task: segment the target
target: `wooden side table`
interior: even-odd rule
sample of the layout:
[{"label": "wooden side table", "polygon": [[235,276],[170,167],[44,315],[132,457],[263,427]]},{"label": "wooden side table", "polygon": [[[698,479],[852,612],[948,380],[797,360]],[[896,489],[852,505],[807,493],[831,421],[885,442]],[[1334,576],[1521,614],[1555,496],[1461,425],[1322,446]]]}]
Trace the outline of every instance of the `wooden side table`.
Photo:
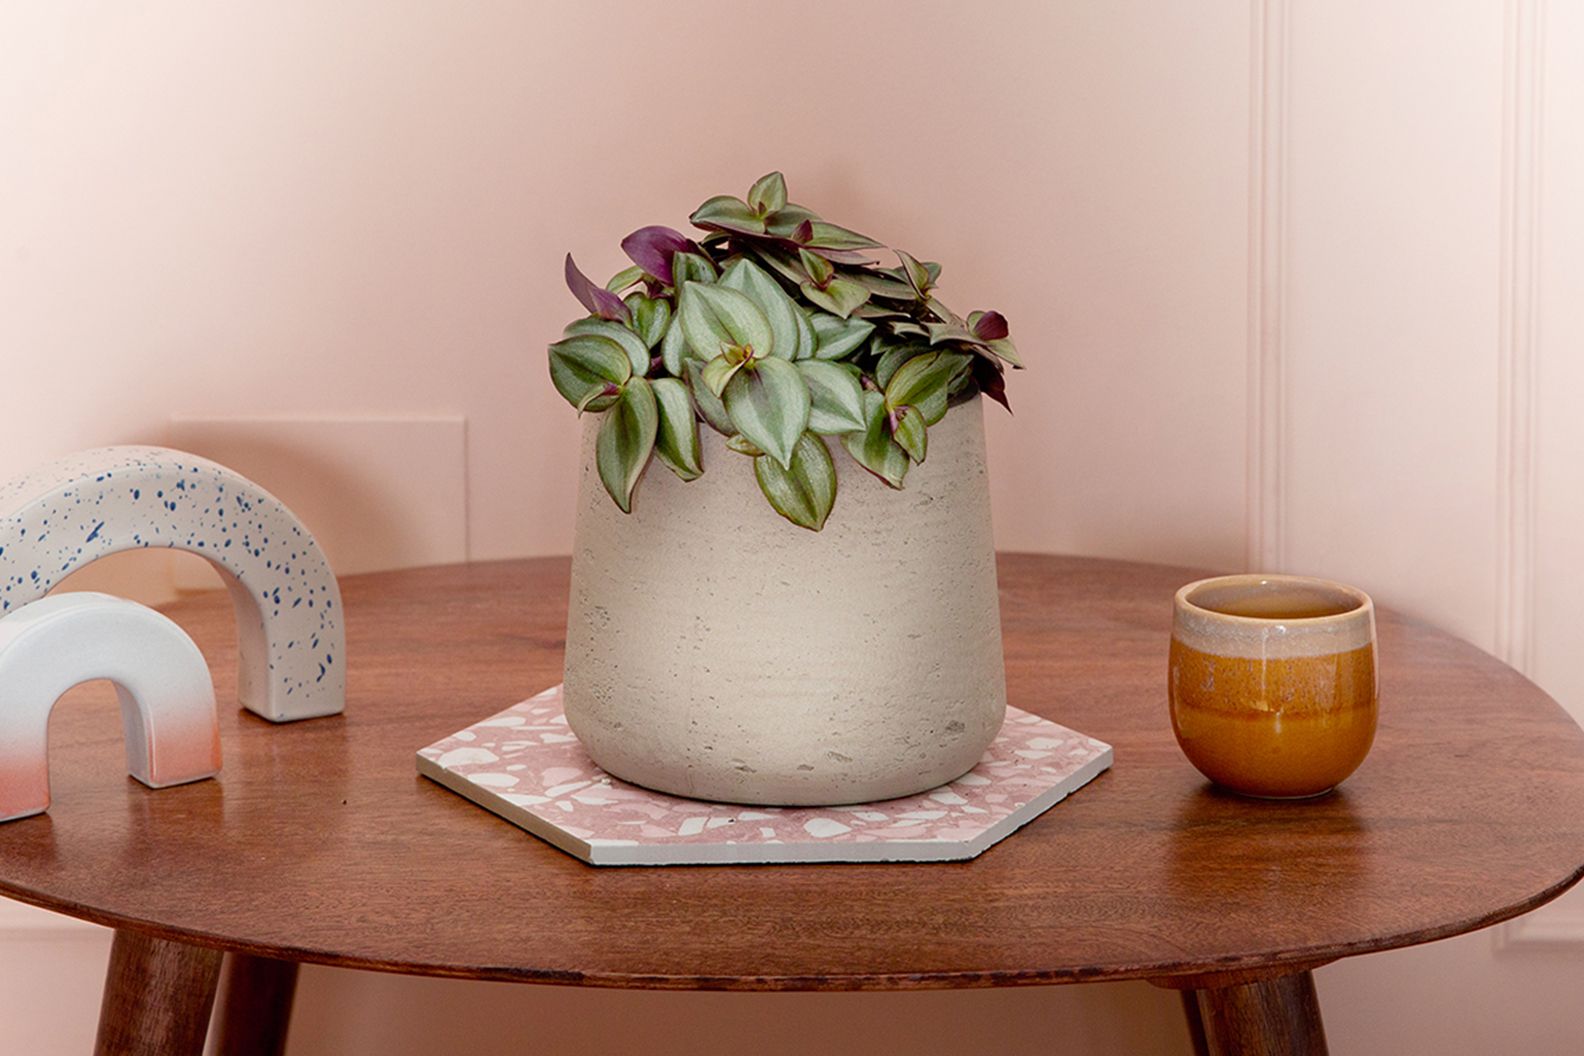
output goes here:
[{"label": "wooden side table", "polygon": [[[1114,561],[1010,555],[1001,564],[1010,701],[1113,743],[1116,767],[977,861],[956,864],[590,869],[415,774],[414,749],[558,681],[568,574],[565,559],[479,564],[349,578],[344,584],[352,667],[347,715],[276,728],[231,708],[222,715],[225,768],[219,780],[154,793],[124,778],[114,706],[72,708],[55,722],[51,813],[0,827],[0,893],[117,929],[100,1025],[99,1053],[199,1054],[224,958],[228,966],[221,1053],[280,1053],[297,962],[423,974],[583,986],[760,990],[861,990],[1054,984],[1141,978],[1181,990],[1203,1053],[1322,1053],[1325,1046],[1310,970],[1335,959],[1470,932],[1536,907],[1572,885],[1584,869],[1584,733],[1534,685],[1471,646],[1392,612],[1381,613],[1382,723],[1374,754],[1336,795],[1287,805],[1245,801],[1212,791],[1176,750],[1165,711],[1165,656],[1173,590],[1198,572]],[[230,603],[216,594],[168,610],[206,647],[224,700],[234,680]]]}]

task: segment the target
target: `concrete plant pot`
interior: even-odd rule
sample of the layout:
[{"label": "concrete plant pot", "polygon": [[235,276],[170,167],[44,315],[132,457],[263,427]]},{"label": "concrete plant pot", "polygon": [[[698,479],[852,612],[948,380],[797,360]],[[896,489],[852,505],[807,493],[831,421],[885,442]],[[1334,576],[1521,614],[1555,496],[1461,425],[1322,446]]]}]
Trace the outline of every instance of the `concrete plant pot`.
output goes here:
[{"label": "concrete plant pot", "polygon": [[586,416],[564,674],[566,719],[597,764],[619,778],[668,793],[723,802],[800,805],[868,802],[917,793],[959,777],[976,764],[1004,721],[1005,682],[980,398],[974,397],[930,428],[928,459],[908,472],[905,491],[894,491],[856,465],[833,439],[830,444],[840,480],[835,508],[821,533],[793,526],[773,512],[759,492],[749,458],[730,451],[714,430],[700,426],[705,474],[686,484],[657,464],[644,475],[629,515],[621,513],[601,486],[593,456],[598,417]]}]

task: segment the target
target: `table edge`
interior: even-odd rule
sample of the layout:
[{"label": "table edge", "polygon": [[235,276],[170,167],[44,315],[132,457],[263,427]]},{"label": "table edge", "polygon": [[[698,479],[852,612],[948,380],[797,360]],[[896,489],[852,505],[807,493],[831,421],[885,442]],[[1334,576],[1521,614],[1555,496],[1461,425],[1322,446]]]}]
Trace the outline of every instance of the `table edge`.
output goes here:
[{"label": "table edge", "polygon": [[[1420,945],[1478,931],[1527,914],[1559,897],[1584,879],[1583,861],[1570,872],[1528,898],[1485,915],[1351,943],[1316,944],[1257,956],[1241,955],[1202,961],[1178,960],[1004,970],[957,970],[936,972],[829,974],[786,976],[722,976],[584,971],[572,968],[529,968],[388,961],[313,948],[237,940],[218,934],[142,920],[43,895],[0,879],[0,896],[102,926],[233,953],[341,968],[420,976],[611,989],[771,992],[786,991],[886,992],[1055,985],[1134,980],[1158,981],[1243,973],[1276,975],[1309,969],[1339,959]],[[1214,573],[1188,566],[1099,556],[998,550],[997,558],[1054,558],[1085,563],[1168,569],[1188,575]],[[341,577],[350,580],[449,568],[522,564],[565,564],[569,555],[540,556],[456,562]],[[1561,716],[1573,721],[1565,708],[1524,674],[1465,639],[1393,608],[1380,613],[1408,625],[1424,627],[1476,650],[1530,684]],[[819,868],[819,862],[798,868]],[[680,868],[721,868],[701,865]]]},{"label": "table edge", "polygon": [[968,970],[939,972],[737,976],[603,972],[563,968],[516,968],[484,965],[465,967],[453,965],[387,961],[311,948],[235,940],[219,935],[144,921],[48,898],[0,880],[0,895],[97,925],[228,952],[308,964],[405,975],[608,989],[771,992],[889,992],[1057,985],[1136,980],[1157,981],[1234,974],[1284,974],[1351,957],[1411,947],[1479,931],[1529,913],[1560,896],[1584,879],[1584,864],[1528,900],[1488,915],[1361,942],[1305,946],[1261,956],[1236,956],[1205,961],[1163,960],[1158,962],[1000,970]]}]

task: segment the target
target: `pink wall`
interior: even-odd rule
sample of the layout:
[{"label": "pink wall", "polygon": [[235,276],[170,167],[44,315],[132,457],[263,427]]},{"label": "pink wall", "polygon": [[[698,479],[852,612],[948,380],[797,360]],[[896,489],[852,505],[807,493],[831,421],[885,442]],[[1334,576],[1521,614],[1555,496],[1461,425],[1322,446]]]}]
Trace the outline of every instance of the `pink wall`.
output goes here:
[{"label": "pink wall", "polygon": [[[1248,15],[1238,6],[1134,4],[1111,12],[1039,3],[1006,4],[991,18],[960,5],[875,6],[743,4],[636,4],[364,5],[10,8],[0,35],[0,124],[16,163],[0,167],[7,249],[0,270],[11,306],[0,319],[11,378],[0,399],[10,427],[0,472],[71,446],[162,435],[169,415],[462,413],[468,418],[469,542],[474,557],[569,549],[574,418],[546,383],[542,348],[578,310],[558,276],[567,249],[596,274],[617,269],[621,235],[647,222],[681,224],[700,200],[782,167],[799,199],[946,265],[946,290],[960,306],[995,305],[1008,315],[1034,369],[1013,380],[1017,420],[995,423],[997,511],[1005,544],[1025,548],[1142,551],[1224,565],[1240,556],[1242,366],[1228,351],[1242,343],[1246,70],[1226,61],[1226,42],[1242,42]],[[1198,407],[1199,443],[1176,444],[1177,408]],[[1147,511],[1134,503],[1139,478],[1156,482]],[[37,394],[72,392],[70,415]],[[1237,414],[1210,412],[1230,396]]]},{"label": "pink wall", "polygon": [[[907,249],[943,260],[950,299],[1004,310],[1033,369],[1011,380],[1016,417],[992,419],[996,529],[1002,545],[1230,567],[1252,563],[1340,575],[1496,651],[1584,712],[1578,553],[1584,552],[1577,348],[1584,329],[1584,227],[1571,190],[1584,182],[1584,12],[1555,0],[1460,0],[1435,6],[1308,0],[946,3],[558,3],[122,4],[107,2],[0,6],[0,476],[77,446],[194,435],[184,420],[233,421],[228,443],[265,434],[248,417],[327,418],[324,436],[362,420],[466,423],[454,451],[432,470],[463,496],[410,551],[487,557],[568,550],[576,424],[545,381],[543,347],[576,310],[558,275],[567,249],[596,274],[619,266],[619,236],[646,222],[681,223],[698,200],[782,167],[797,198]],[[1141,985],[996,993],[865,996],[621,995],[309,972],[293,1053],[418,1053],[456,1045],[438,1010],[465,1011],[469,1052],[518,1051],[485,1027],[497,1021],[569,1053],[611,1051],[647,1033],[654,1053],[751,1045],[765,1029],[795,1019],[823,1052],[1187,1052],[1172,996]],[[1584,1033],[1584,913],[1576,907],[1491,935],[1323,968],[1318,982],[1338,1051],[1570,1052]],[[80,980],[57,1000],[66,1019],[92,1016],[103,951],[69,929],[50,966]],[[0,1049],[44,1050],[11,1027],[37,1010],[0,961]],[[0,911],[0,944],[58,933]],[[371,480],[408,463],[364,454]],[[397,429],[388,451],[431,434]]]}]

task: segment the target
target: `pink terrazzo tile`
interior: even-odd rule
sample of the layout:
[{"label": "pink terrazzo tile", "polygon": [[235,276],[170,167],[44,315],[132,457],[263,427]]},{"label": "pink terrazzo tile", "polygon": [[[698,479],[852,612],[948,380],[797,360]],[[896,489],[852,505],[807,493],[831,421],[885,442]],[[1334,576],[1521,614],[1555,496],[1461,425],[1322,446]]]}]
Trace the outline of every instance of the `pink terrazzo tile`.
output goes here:
[{"label": "pink terrazzo tile", "polygon": [[973,858],[1039,815],[1112,765],[1111,746],[1010,706],[1003,729],[974,771],[933,791],[880,803],[834,807],[747,807],[690,800],[637,787],[610,776],[595,765],[566,724],[558,685],[417,752],[419,772],[565,851],[594,865],[734,864],[788,862],[931,861]]}]

